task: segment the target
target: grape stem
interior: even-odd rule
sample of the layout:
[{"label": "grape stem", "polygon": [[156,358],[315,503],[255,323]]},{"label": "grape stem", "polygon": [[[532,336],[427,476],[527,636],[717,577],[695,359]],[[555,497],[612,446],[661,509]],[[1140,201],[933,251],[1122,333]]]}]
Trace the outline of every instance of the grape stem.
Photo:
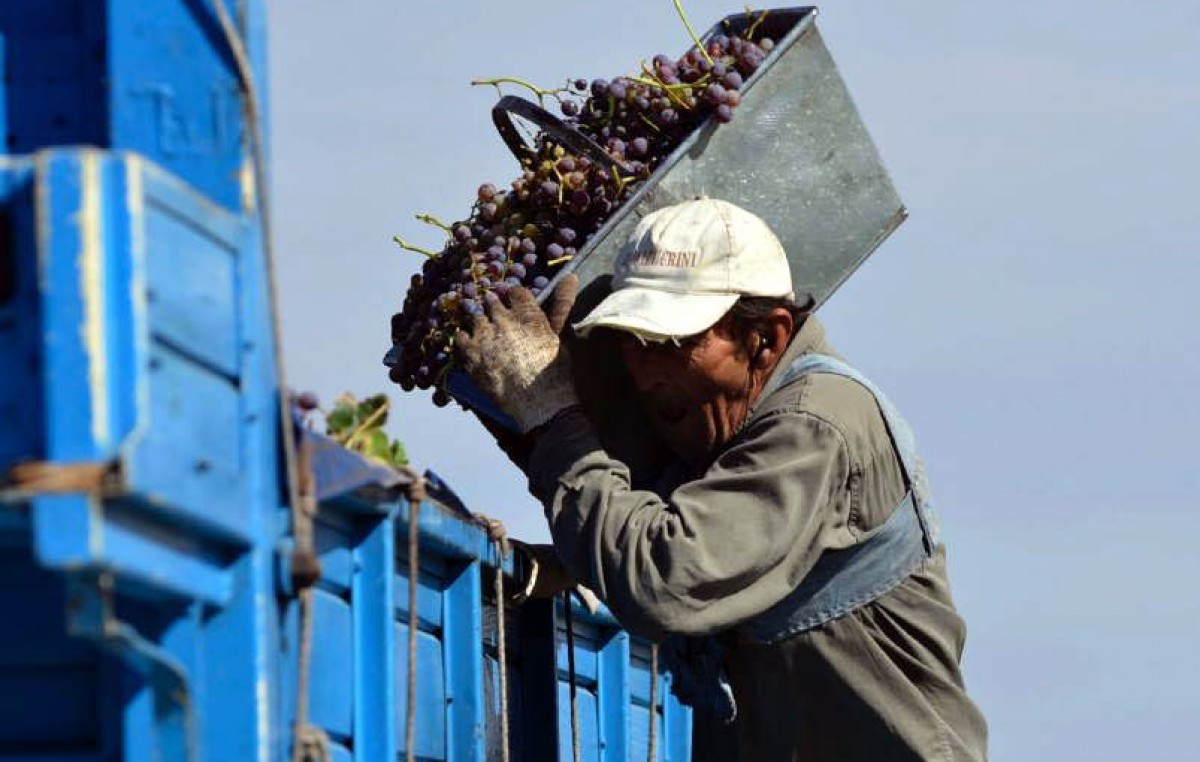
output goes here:
[{"label": "grape stem", "polygon": [[661,130],[648,118],[643,114],[638,114],[639,119],[648,127],[656,133],[661,134]]},{"label": "grape stem", "polygon": [[[769,9],[764,9],[758,16],[748,29],[746,33],[746,40],[753,40],[754,33],[768,15]],[[747,13],[753,12],[751,8],[747,5],[746,9]]]},{"label": "grape stem", "polygon": [[452,232],[452,228],[432,214],[424,213],[419,213],[414,215],[417,220],[439,228],[447,232]]},{"label": "grape stem", "polygon": [[557,98],[559,93],[565,92],[565,88],[546,89],[538,87],[524,79],[509,77],[500,77],[488,79],[472,80],[470,84],[475,86],[488,85],[495,87],[498,93],[502,92],[500,86],[502,84],[512,84],[524,87],[528,89],[536,95],[540,104],[544,104],[544,97],[553,95]]},{"label": "grape stem", "polygon": [[707,50],[693,29],[683,9],[681,0],[674,0],[674,6],[688,33],[697,48],[708,62],[711,65],[712,59]]},{"label": "grape stem", "polygon": [[432,383],[438,387],[444,389],[445,381],[448,375],[455,366],[455,359],[451,358],[442,369]]},{"label": "grape stem", "polygon": [[648,86],[661,88],[666,94],[668,98],[674,102],[676,106],[684,109],[688,108],[686,102],[673,91],[677,89],[690,89],[693,85],[686,83],[682,83],[674,85],[669,85],[661,81],[649,70],[643,61],[643,71],[648,77],[630,77],[631,80]]},{"label": "grape stem", "polygon": [[398,235],[394,235],[393,240],[400,248],[422,254],[431,259],[437,258],[439,254],[424,248],[414,245],[408,243]]},{"label": "grape stem", "polygon": [[547,261],[547,266],[555,266],[572,260],[575,255],[566,255],[562,257]]},{"label": "grape stem", "polygon": [[614,179],[614,183],[618,194],[623,193],[626,185],[637,178],[633,176],[627,177],[622,177],[616,167],[611,167],[611,172]]},{"label": "grape stem", "polygon": [[641,67],[644,77],[632,76],[626,78],[640,83],[658,87],[667,90],[685,90],[691,88],[696,83],[678,82],[674,84],[668,84],[658,77],[652,66],[644,60],[641,63]]},{"label": "grape stem", "polygon": [[366,431],[387,412],[390,405],[390,400],[386,400],[377,409],[353,430],[350,434],[342,443],[345,448],[351,449],[352,445],[359,436]]}]

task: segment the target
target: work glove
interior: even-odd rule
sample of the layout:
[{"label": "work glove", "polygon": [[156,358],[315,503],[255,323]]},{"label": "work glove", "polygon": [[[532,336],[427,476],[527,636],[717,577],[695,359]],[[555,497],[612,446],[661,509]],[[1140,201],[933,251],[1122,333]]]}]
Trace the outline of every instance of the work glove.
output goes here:
[{"label": "work glove", "polygon": [[486,317],[475,317],[471,334],[459,330],[455,340],[456,352],[461,365],[482,392],[486,394],[506,413],[516,421],[523,434],[551,420],[560,411],[579,403],[572,379],[570,358],[559,336],[578,288],[578,279],[568,274],[551,296],[545,312],[536,304],[531,293],[523,288],[513,288],[508,292],[509,306],[490,291],[484,298]]}]

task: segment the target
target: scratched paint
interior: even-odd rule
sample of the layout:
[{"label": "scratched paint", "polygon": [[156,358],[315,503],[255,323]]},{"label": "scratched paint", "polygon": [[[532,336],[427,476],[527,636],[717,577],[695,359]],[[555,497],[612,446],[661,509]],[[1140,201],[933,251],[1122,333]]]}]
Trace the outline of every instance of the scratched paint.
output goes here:
[{"label": "scratched paint", "polygon": [[256,724],[257,736],[256,761],[261,762],[268,762],[271,758],[270,688],[265,665],[260,661],[256,666],[258,675],[255,686],[256,698]]},{"label": "scratched paint", "polygon": [[239,172],[243,212],[247,215],[253,215],[256,209],[256,182],[254,164],[251,156],[247,152]]},{"label": "scratched paint", "polygon": [[148,310],[148,292],[146,259],[147,255],[145,215],[144,172],[144,161],[133,153],[125,155],[126,203],[129,220],[131,255],[131,268],[129,284],[129,297],[132,308],[133,324],[136,328],[134,335],[136,371],[135,375],[136,421],[131,432],[122,445],[123,450],[134,447],[146,436],[149,423],[144,412],[150,409],[150,386],[147,369],[150,349]]},{"label": "scratched paint", "polygon": [[88,522],[87,527],[87,539],[89,558],[94,559],[102,558],[105,550],[104,509],[103,501],[94,495],[88,495],[81,498],[87,501]]},{"label": "scratched paint", "polygon": [[110,445],[111,428],[108,400],[108,380],[105,314],[105,270],[103,260],[100,173],[100,156],[94,152],[84,152],[81,159],[81,205],[77,219],[80,247],[78,268],[84,312],[81,336],[83,347],[88,359],[88,375],[92,409],[92,436],[95,444],[101,451]]},{"label": "scratched paint", "polygon": [[[53,216],[50,210],[50,191],[48,182],[40,181],[35,184],[35,222],[39,253],[38,260],[38,293],[53,293],[51,289],[51,278],[48,258],[43,254],[50,250],[53,225]],[[49,154],[44,152],[36,157],[38,178],[48,178],[47,164],[49,160]]]}]

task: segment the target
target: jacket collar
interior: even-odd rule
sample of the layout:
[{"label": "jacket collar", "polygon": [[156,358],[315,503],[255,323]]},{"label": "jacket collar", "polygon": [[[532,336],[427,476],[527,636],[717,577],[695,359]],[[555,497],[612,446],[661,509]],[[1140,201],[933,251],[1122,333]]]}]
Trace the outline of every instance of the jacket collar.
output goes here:
[{"label": "jacket collar", "polygon": [[825,331],[823,326],[815,315],[810,315],[795,336],[772,374],[772,378],[785,369],[788,364],[797,357],[808,352],[824,352],[831,351],[827,344]]},{"label": "jacket collar", "polygon": [[836,354],[826,340],[824,327],[814,315],[809,315],[799,331],[795,335],[768,378],[761,392],[749,410],[745,419],[739,428],[739,432],[756,416],[763,404],[778,388],[786,371],[799,356],[813,352],[819,352],[823,354]]}]

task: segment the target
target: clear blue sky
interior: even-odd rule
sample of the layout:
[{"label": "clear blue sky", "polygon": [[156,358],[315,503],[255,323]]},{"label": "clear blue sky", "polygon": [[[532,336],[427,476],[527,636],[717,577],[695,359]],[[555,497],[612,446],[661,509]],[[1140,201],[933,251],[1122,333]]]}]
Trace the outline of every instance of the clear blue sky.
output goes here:
[{"label": "clear blue sky", "polygon": [[[1200,756],[1200,553],[1200,341],[1200,144],[1200,3],[1191,0],[1127,3],[1019,0],[993,5],[932,0],[918,3],[830,3],[818,23],[912,217],[821,310],[833,343],[889,392],[915,427],[948,536],[954,592],[970,627],[965,664],[969,687],[989,717],[994,760],[1192,760]],[[470,416],[388,386],[379,358],[388,345],[388,324],[420,259],[390,244],[394,232],[436,247],[441,237],[411,217],[426,211],[450,220],[465,215],[478,183],[511,181],[517,170],[489,122],[494,90],[468,86],[473,77],[518,76],[551,86],[571,77],[612,77],[659,52],[679,54],[688,41],[669,0],[438,2],[288,0],[270,7],[275,218],[289,381],[328,400],[340,391],[391,392],[397,409],[392,426],[418,465],[440,472],[473,508],[503,519],[512,534],[533,540],[547,537],[541,513],[519,477]],[[704,28],[741,5],[694,0],[686,3],[695,25]]]}]

